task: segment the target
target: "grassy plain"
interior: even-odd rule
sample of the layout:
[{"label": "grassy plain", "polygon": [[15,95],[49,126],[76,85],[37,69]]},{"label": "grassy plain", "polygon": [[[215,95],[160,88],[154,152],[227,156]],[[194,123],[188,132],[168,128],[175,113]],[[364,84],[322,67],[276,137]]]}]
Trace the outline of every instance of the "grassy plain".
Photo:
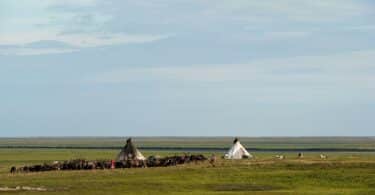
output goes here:
[{"label": "grassy plain", "polygon": [[[33,191],[0,192],[0,194],[122,194],[263,194],[315,194],[375,194],[375,153],[371,152],[350,153],[346,152],[335,152],[327,153],[328,159],[319,159],[319,153],[304,153],[304,159],[298,159],[296,152],[287,153],[261,152],[254,152],[256,159],[238,160],[234,161],[219,159],[214,168],[208,163],[183,165],[175,167],[104,170],[76,171],[55,171],[49,172],[9,174],[10,167],[45,163],[49,163],[56,160],[66,160],[78,158],[83,158],[91,160],[100,159],[113,159],[119,150],[103,149],[16,149],[2,148],[0,152],[0,188],[7,187],[15,188],[17,186],[40,187],[46,188],[47,192]],[[152,151],[148,150],[143,152],[145,156],[156,154],[163,156],[167,155],[182,154],[177,151]],[[201,139],[195,142],[188,140],[182,143],[174,140],[169,145],[174,144],[183,145],[189,144],[202,146]],[[228,140],[230,145],[231,139],[210,141],[223,146]],[[274,159],[275,154],[282,154],[287,157],[283,160]],[[157,146],[157,142],[165,144],[163,140],[153,140],[153,146]],[[347,144],[361,147],[361,143],[345,142]],[[96,145],[91,139],[90,142],[83,143],[89,146]],[[69,143],[60,142],[65,145],[79,142],[74,140]],[[114,144],[102,140],[98,143]],[[297,144],[295,139],[288,147]],[[142,146],[144,142],[140,142],[137,138],[137,144]],[[374,143],[364,142],[367,147]],[[324,139],[321,143],[313,139],[317,144],[324,144]],[[307,147],[313,147],[303,142],[301,143]],[[202,152],[208,156],[212,153]],[[275,147],[272,142],[269,147]],[[282,143],[288,144],[285,139]],[[221,156],[222,152],[215,154]],[[50,146],[55,145],[51,141]],[[214,143],[212,147],[218,147]]]}]

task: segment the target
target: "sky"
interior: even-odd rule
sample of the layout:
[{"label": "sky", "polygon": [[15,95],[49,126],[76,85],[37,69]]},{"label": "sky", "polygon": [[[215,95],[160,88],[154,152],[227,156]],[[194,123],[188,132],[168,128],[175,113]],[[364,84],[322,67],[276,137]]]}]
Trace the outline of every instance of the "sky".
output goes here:
[{"label": "sky", "polygon": [[371,0],[233,0],[104,0],[0,0],[0,137],[49,136],[375,136],[375,2]]}]

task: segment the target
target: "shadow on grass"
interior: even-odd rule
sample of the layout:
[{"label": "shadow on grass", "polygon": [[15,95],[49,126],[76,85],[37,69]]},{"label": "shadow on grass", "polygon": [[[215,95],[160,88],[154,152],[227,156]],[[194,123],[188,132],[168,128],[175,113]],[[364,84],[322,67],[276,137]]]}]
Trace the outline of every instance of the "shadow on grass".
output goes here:
[{"label": "shadow on grass", "polygon": [[264,185],[246,184],[217,184],[215,185],[209,185],[209,188],[215,191],[266,191],[279,190],[283,188],[276,186]]}]

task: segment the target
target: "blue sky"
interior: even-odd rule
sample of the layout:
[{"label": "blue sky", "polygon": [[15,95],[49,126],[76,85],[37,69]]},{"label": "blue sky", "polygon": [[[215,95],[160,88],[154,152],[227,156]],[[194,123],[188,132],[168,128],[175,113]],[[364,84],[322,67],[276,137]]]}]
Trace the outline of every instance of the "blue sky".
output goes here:
[{"label": "blue sky", "polygon": [[374,136],[375,94],[375,2],[368,0],[270,0],[266,1],[246,0],[199,0],[179,1],[165,0],[107,1],[91,0],[0,0],[0,136],[225,136]]}]

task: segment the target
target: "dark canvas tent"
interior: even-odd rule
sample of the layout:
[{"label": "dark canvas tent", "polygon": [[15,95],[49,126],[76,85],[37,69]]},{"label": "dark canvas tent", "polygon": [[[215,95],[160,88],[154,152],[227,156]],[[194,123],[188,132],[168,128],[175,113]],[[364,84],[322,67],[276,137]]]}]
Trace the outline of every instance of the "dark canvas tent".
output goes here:
[{"label": "dark canvas tent", "polygon": [[144,160],[146,159],[142,154],[135,146],[132,142],[131,138],[129,138],[128,140],[127,138],[126,144],[118,155],[117,157],[117,161],[134,160]]}]

